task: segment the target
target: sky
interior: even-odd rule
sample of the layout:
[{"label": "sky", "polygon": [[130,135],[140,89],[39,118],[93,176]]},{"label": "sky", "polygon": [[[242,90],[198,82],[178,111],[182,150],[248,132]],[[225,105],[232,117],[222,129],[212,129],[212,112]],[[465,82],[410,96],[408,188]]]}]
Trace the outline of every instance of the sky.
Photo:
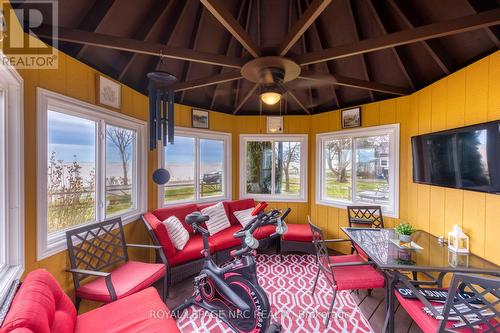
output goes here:
[{"label": "sky", "polygon": [[[48,131],[49,157],[53,150],[56,152],[56,159],[69,163],[75,161],[75,155],[77,156],[76,160],[81,163],[95,163],[95,137],[96,125],[94,121],[88,120],[58,112],[48,111]],[[166,149],[166,158],[168,163],[177,164],[192,163],[194,160],[194,138],[176,136],[174,145],[168,145]],[[216,163],[223,160],[223,141],[201,139],[200,143],[201,163]],[[120,163],[121,159],[118,150],[112,143],[108,141],[107,146],[107,161],[113,163]]]}]

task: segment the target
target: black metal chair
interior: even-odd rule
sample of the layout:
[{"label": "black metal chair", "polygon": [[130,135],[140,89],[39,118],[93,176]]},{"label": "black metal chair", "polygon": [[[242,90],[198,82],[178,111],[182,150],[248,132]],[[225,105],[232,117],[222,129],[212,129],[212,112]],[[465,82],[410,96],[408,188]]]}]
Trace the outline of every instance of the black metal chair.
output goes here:
[{"label": "black metal chair", "polygon": [[[411,289],[414,294],[417,295],[417,299],[412,299],[404,298],[395,291],[397,297],[401,305],[424,332],[474,332],[489,333],[500,332],[500,315],[499,311],[500,303],[500,279],[482,276],[471,275],[456,273],[453,277],[451,284],[448,290],[448,296],[444,305],[434,304],[423,297],[414,287],[411,282],[403,277],[402,281],[405,286]],[[462,297],[464,292],[471,293],[466,297]]]},{"label": "black metal chair", "polygon": [[[381,206],[348,206],[347,209],[348,215],[348,219],[349,227],[379,228],[384,228],[384,221]],[[367,257],[365,253],[358,247],[354,244],[352,244],[351,253],[356,252],[361,255]]]},{"label": "black metal chair", "polygon": [[313,224],[308,221],[313,237],[313,242],[316,252],[316,257],[318,265],[318,269],[313,286],[312,294],[314,294],[320,274],[323,273],[327,280],[328,284],[332,288],[333,296],[324,326],[328,326],[331,314],[336,297],[337,291],[344,290],[359,290],[364,289],[368,290],[378,288],[383,288],[385,284],[385,277],[373,267],[373,263],[365,260],[357,254],[346,255],[330,256],[325,243],[335,243],[349,241],[348,239],[324,239],[323,233],[321,229]]},{"label": "black metal chair", "polygon": [[[67,270],[73,275],[75,291],[75,304],[78,309],[82,299],[107,303],[123,298],[150,286],[163,277],[163,298],[166,299],[166,283],[165,264],[153,264],[129,260],[128,248],[139,248],[161,250],[160,246],[153,245],[131,244],[126,244],[121,218],[116,218],[107,221],[86,225],[66,232],[67,244],[71,268]],[[90,277],[97,278],[82,285],[83,281]]]}]

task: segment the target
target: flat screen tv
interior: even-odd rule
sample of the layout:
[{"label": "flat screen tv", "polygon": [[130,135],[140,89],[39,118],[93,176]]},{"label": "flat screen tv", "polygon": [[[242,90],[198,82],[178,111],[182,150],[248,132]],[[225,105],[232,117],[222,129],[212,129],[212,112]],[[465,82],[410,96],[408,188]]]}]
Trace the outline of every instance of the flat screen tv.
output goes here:
[{"label": "flat screen tv", "polygon": [[485,123],[412,137],[413,175],[413,181],[417,183],[434,185],[476,191],[500,194],[500,121],[494,121]]}]

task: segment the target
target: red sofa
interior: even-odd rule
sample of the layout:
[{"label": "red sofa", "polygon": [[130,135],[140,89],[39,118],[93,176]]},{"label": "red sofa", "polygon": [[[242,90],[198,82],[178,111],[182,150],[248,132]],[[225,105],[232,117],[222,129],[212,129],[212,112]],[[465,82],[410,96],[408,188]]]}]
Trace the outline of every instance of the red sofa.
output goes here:
[{"label": "red sofa", "polygon": [[[177,205],[169,207],[156,209],[143,215],[143,220],[155,245],[161,245],[163,250],[160,254],[161,258],[157,258],[157,261],[165,263],[167,267],[167,282],[168,288],[172,284],[180,281],[199,272],[203,264],[203,244],[201,235],[193,233],[193,229],[185,221],[185,217],[192,212],[199,211],[215,203],[209,204],[191,204]],[[243,199],[223,202],[231,227],[220,232],[214,235],[209,237],[210,248],[216,262],[222,263],[230,259],[230,251],[241,246],[240,240],[233,237],[234,233],[241,229],[241,225],[233,213],[242,210],[255,207],[255,201],[252,199]],[[169,237],[166,226],[161,222],[171,216],[176,216],[190,233],[190,239],[182,251],[175,249]],[[254,235],[257,239],[261,240],[261,246],[268,246],[272,240],[266,239],[275,232],[275,227],[268,225],[257,229]]]},{"label": "red sofa", "polygon": [[29,273],[13,300],[4,322],[0,329],[0,333],[87,333],[91,332],[108,333],[147,333],[180,332],[168,309],[154,288],[145,289],[137,293],[78,316],[76,309],[71,300],[63,291],[53,276],[45,270],[39,269]]}]

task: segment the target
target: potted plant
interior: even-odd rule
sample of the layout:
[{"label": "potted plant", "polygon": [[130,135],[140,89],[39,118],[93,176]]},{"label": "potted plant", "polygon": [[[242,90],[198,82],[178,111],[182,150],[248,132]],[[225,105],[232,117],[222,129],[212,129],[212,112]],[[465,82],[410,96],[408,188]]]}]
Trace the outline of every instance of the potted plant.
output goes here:
[{"label": "potted plant", "polygon": [[395,229],[396,232],[399,236],[399,240],[403,243],[410,243],[411,241],[411,236],[416,230],[408,223],[401,223],[403,224],[398,224]]}]

